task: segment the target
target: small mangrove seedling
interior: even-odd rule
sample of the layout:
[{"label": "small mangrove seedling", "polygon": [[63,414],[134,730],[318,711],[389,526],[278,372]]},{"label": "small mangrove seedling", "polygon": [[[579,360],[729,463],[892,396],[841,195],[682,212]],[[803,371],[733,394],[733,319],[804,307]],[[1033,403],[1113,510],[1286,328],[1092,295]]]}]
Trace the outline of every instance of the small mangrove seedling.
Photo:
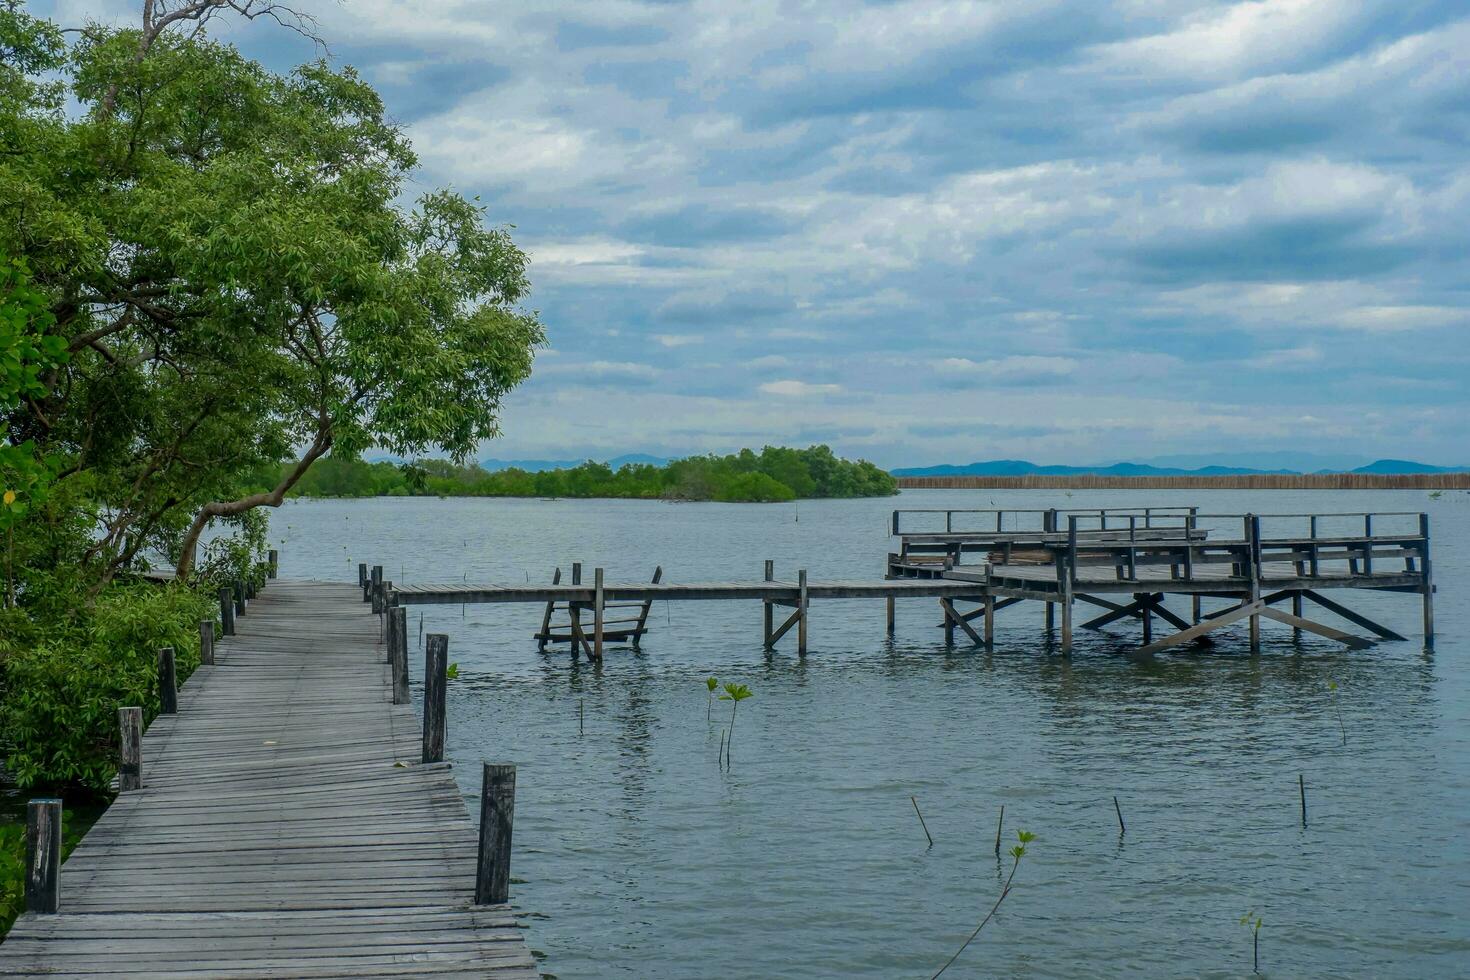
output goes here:
[{"label": "small mangrove seedling", "polygon": [[1346,738],[1345,727],[1341,713],[1339,687],[1335,680],[1328,680],[1328,687],[1332,695],[1341,734],[1342,744],[1346,746]]},{"label": "small mangrove seedling", "polygon": [[1263,920],[1252,911],[1240,919],[1240,924],[1251,929],[1253,942],[1253,973],[1259,973],[1259,934]]},{"label": "small mangrove seedling", "polygon": [[1009,853],[1013,859],[1012,867],[999,896],[989,912],[951,958],[932,976],[930,980],[937,980],[959,957],[996,913],[1009,893],[1021,859],[1026,853],[1026,845],[1036,839],[1034,834],[1022,830],[1017,832],[1018,844],[1010,848]]},{"label": "small mangrove seedling", "polygon": [[457,662],[448,665],[445,672],[446,678],[451,680],[456,679],[459,675],[459,668]]},{"label": "small mangrove seedling", "polygon": [[927,825],[923,817],[915,796],[911,796],[911,801],[928,841],[928,845],[931,849],[934,843],[931,834],[927,829]]},{"label": "small mangrove seedling", "polygon": [[745,685],[732,682],[723,683],[723,692],[720,696],[719,700],[732,702],[732,712],[728,735],[725,742],[726,763],[728,767],[730,755],[730,748],[733,742],[733,731],[735,720],[736,710],[740,701],[753,696],[753,692]]},{"label": "small mangrove seedling", "polygon": [[707,721],[712,720],[712,705],[714,697],[714,693],[718,686],[718,681],[716,677],[711,676],[706,679],[707,693]]}]

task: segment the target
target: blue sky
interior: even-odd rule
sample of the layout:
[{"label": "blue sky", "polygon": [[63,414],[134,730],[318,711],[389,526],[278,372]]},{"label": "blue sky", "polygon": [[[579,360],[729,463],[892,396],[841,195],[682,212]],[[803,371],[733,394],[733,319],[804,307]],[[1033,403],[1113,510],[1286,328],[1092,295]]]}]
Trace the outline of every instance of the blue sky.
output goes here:
[{"label": "blue sky", "polygon": [[[319,19],[336,61],[358,67],[380,90],[422,157],[424,189],[443,184],[480,197],[532,256],[533,300],[551,335],[531,381],[507,405],[504,436],[484,456],[569,457],[639,451],[672,454],[820,441],[889,466],[1004,457],[1079,463],[1184,453],[1305,452],[1470,461],[1470,278],[1470,6],[1406,0],[887,2],[495,3],[412,0],[302,1]],[[223,33],[276,68],[312,56],[311,46],[263,23]],[[58,19],[110,18],[137,5],[61,2]]]}]

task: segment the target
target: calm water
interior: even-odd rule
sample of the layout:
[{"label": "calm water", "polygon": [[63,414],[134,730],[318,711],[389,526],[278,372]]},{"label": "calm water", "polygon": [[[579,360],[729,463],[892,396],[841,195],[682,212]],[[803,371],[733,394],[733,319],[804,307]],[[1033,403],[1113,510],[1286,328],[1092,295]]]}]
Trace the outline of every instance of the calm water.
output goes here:
[{"label": "calm water", "polygon": [[[1070,659],[1046,645],[1034,603],[1000,612],[994,653],[944,648],[933,599],[900,604],[895,640],[884,638],[882,602],[817,602],[808,657],[797,659],[791,636],[773,656],[762,653],[758,602],[658,605],[641,655],[614,646],[601,669],[573,663],[565,649],[536,653],[540,607],[410,607],[410,631],[447,632],[462,675],[449,686],[450,754],[474,813],[480,760],[519,764],[513,887],[547,974],[559,977],[928,977],[948,958],[996,899],[1003,870],[993,853],[997,811],[1004,804],[1008,844],[1018,826],[1037,834],[1002,911],[945,976],[1112,977],[1123,975],[1250,976],[1250,934],[1237,920],[1251,909],[1261,916],[1261,970],[1269,976],[1470,977],[1470,683],[1467,592],[1470,495],[1403,492],[1085,493],[919,491],[898,498],[907,507],[1026,507],[1195,503],[1214,511],[1429,510],[1435,535],[1437,651],[1422,649],[1418,596],[1368,595],[1357,605],[1412,638],[1353,653],[1266,621],[1263,655],[1249,657],[1241,624],[1209,652],[1186,651],[1141,664],[1122,655],[1135,632],[1083,633]],[[784,578],[805,565],[814,579],[882,575],[890,499],[773,505],[665,504],[655,502],[386,499],[289,503],[272,517],[286,576],[355,579],[356,562],[382,563],[395,582],[548,580],[553,565],[605,565],[610,580],[646,577],[658,563],[672,582],[759,577],[766,557]],[[704,676],[746,682],[756,693],[738,709],[730,773],[715,759],[729,705],[708,720]],[[1306,774],[1310,822],[1300,827],[1297,774]],[[917,796],[936,843],[928,849],[909,797]],[[1120,841],[1112,800],[1117,795],[1129,828]],[[1343,740],[1329,680],[1339,685]]]}]

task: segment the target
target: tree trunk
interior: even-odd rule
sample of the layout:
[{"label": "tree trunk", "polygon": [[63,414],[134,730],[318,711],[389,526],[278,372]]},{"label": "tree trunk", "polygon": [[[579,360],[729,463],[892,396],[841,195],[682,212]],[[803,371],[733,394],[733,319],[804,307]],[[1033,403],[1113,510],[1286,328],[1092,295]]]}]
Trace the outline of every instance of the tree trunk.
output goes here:
[{"label": "tree trunk", "polygon": [[179,560],[175,570],[176,578],[184,581],[193,569],[199,538],[212,519],[237,515],[260,506],[279,507],[286,494],[310,468],[313,463],[330,449],[332,442],[330,421],[323,418],[314,441],[296,465],[269,491],[249,495],[236,500],[211,502],[203,506],[183,539]]}]

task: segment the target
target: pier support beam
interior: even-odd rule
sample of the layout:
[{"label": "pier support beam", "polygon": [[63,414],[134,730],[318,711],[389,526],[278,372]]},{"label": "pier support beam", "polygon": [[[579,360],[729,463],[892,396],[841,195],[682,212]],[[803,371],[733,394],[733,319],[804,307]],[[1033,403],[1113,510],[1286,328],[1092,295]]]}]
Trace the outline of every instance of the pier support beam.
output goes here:
[{"label": "pier support beam", "polygon": [[885,601],[886,613],[886,635],[891,638],[895,635],[896,601],[893,596],[888,596]]},{"label": "pier support beam", "polygon": [[984,642],[987,647],[993,645],[996,603],[993,595],[988,593],[983,598],[984,614]]}]

